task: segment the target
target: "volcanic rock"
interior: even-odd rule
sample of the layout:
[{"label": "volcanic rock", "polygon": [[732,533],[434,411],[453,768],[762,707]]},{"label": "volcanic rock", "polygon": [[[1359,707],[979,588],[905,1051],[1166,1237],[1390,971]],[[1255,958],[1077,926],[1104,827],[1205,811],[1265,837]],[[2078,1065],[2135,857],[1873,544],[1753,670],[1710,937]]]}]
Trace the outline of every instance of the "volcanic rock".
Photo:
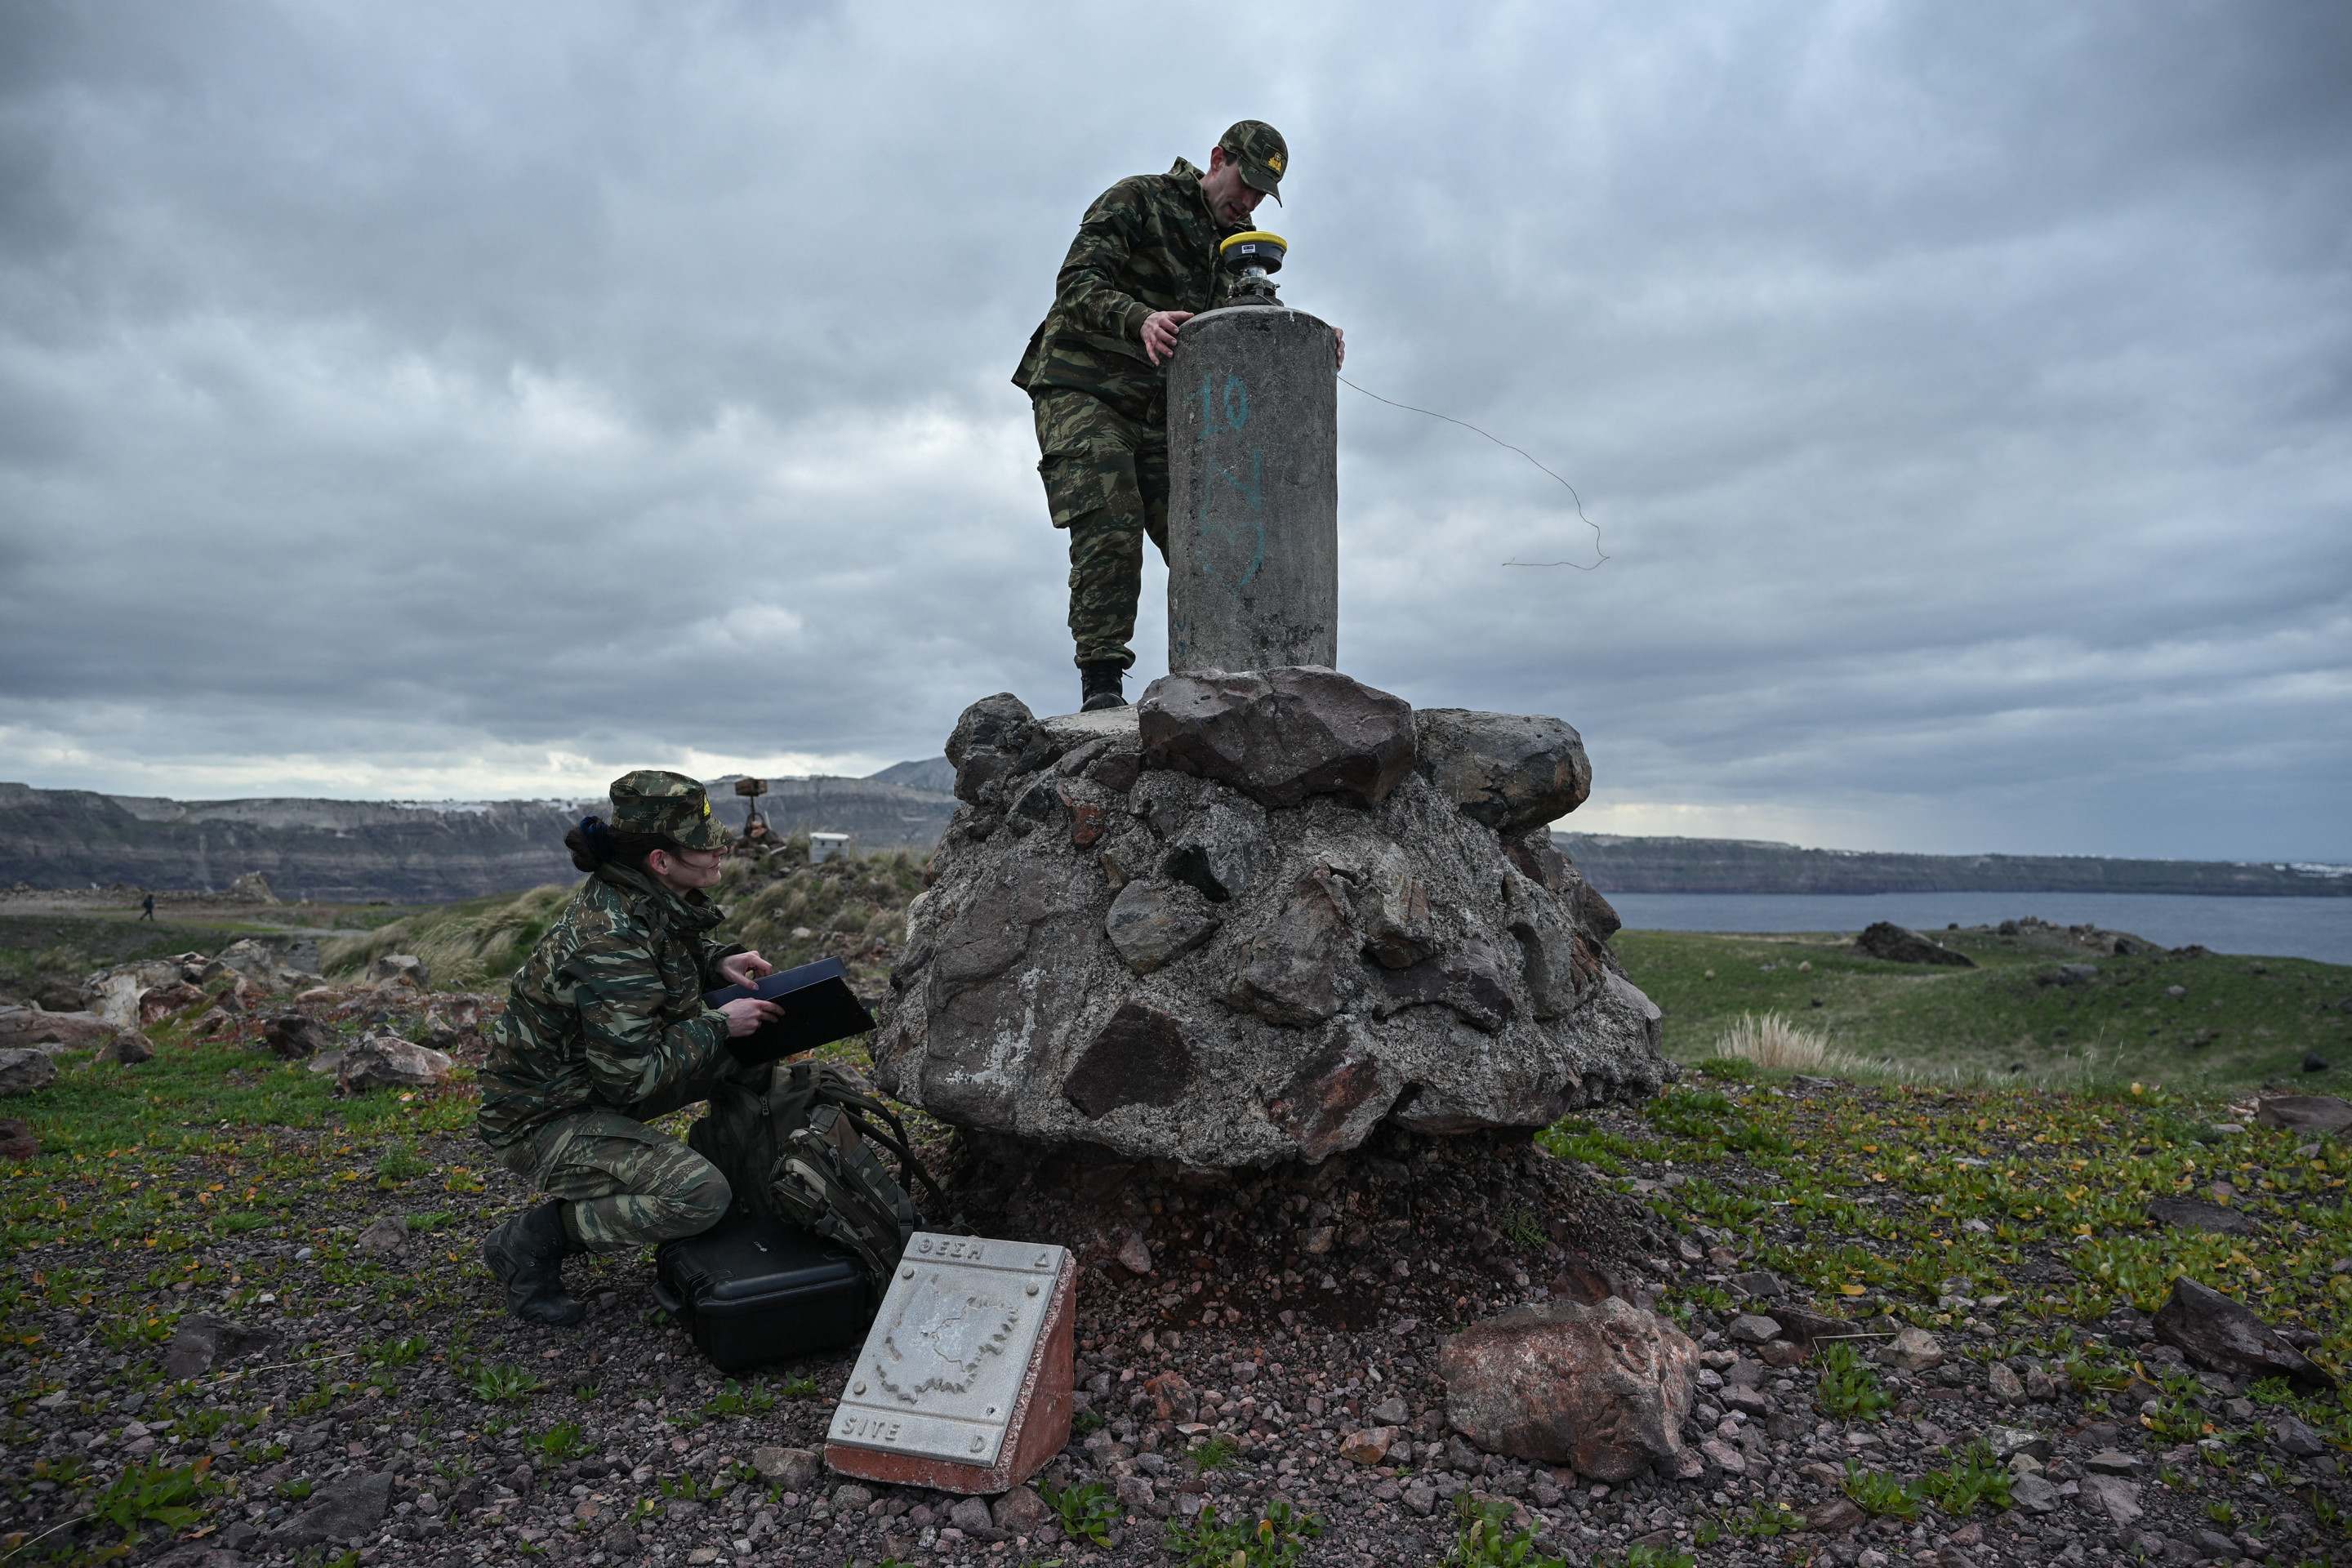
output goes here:
[{"label": "volcanic rock", "polygon": [[2252,1219],[2242,1210],[2197,1198],[2168,1196],[2151,1200],[2147,1210],[2149,1218],[2165,1226],[2221,1234],[2252,1235],[2257,1228]]},{"label": "volcanic rock", "polygon": [[2263,1098],[2257,1103],[2256,1119],[2262,1126],[2318,1132],[2332,1135],[2352,1130],[2352,1103],[2333,1096],[2307,1095],[2285,1095]]},{"label": "volcanic rock", "polygon": [[285,1013],[269,1017],[264,1025],[264,1040],[273,1053],[281,1058],[290,1060],[308,1058],[339,1043],[339,1037],[326,1025],[303,1014]]},{"label": "volcanic rock", "polygon": [[2308,1386],[2334,1388],[2336,1379],[2263,1323],[2246,1306],[2185,1276],[2177,1279],[2170,1294],[2153,1317],[2156,1337],[2180,1349],[2192,1363],[2210,1370],[2252,1378],[2281,1376]]},{"label": "volcanic rock", "polygon": [[243,1325],[206,1314],[193,1314],[181,1319],[163,1355],[165,1376],[173,1381],[184,1380],[272,1349],[280,1337],[275,1330]]},{"label": "volcanic rock", "polygon": [[445,1083],[455,1063],[446,1054],[383,1032],[363,1037],[345,1052],[337,1070],[337,1091],[347,1094],[382,1088],[418,1088]]},{"label": "volcanic rock", "polygon": [[414,954],[388,953],[377,956],[369,966],[366,978],[378,985],[404,985],[421,990],[428,987],[429,971],[424,962]]},{"label": "volcanic rock", "polygon": [[100,1048],[111,1042],[119,1030],[118,1026],[89,1011],[49,1012],[38,1007],[0,1009],[0,1048],[53,1045],[68,1048]]},{"label": "volcanic rock", "polygon": [[1413,710],[1401,700],[1318,666],[1297,666],[1234,674],[1168,675],[1151,682],[1137,705],[1144,766],[1175,771],[1231,784],[1268,807],[1294,807],[1312,796],[1328,795],[1363,807],[1377,805],[1413,765]]},{"label": "volcanic rock", "polygon": [[1571,1465],[1582,1476],[1603,1481],[1623,1481],[1662,1461],[1671,1465],[1683,1455],[1682,1428],[1690,1412],[1696,1363],[1696,1345],[1671,1323],[1612,1296],[1594,1305],[1555,1301],[1475,1324],[1441,1343],[1440,1373],[1445,1385],[1447,1416],[1454,1429],[1480,1447],[1508,1457]]},{"label": "volcanic rock", "polygon": [[1880,921],[1864,928],[1854,943],[1856,950],[1865,955],[1896,963],[1937,964],[1964,967],[1976,967],[1968,956],[1891,922]]},{"label": "volcanic rock", "polygon": [[[932,885],[914,904],[873,1047],[877,1085],[966,1130],[1213,1169],[1318,1159],[1355,1146],[1383,1122],[1429,1133],[1542,1126],[1578,1106],[1647,1096],[1664,1080],[1656,1009],[1625,977],[1577,899],[1574,867],[1469,817],[1426,777],[1390,761],[1412,757],[1411,710],[1325,670],[1185,677],[1176,701],[1041,721],[1004,695],[967,709],[950,742],[964,802],[934,858]],[[1055,829],[1074,789],[1068,756],[1105,816],[1092,843]],[[1102,784],[1106,759],[1142,758],[1123,793]],[[1025,833],[1011,824],[1041,800]]]},{"label": "volcanic rock", "polygon": [[1414,713],[1418,771],[1458,805],[1465,816],[1508,836],[1546,825],[1575,810],[1591,795],[1591,769],[1577,731],[1557,718],[1492,713],[1453,709],[1426,709]]},{"label": "volcanic rock", "polygon": [[89,1010],[107,1021],[123,1026],[137,1026],[141,1022],[139,1007],[141,994],[152,988],[183,984],[183,972],[179,962],[172,960],[146,960],[95,972],[84,980],[81,993]]},{"label": "volcanic rock", "polygon": [[38,1154],[38,1146],[27,1121],[20,1118],[0,1119],[0,1159],[21,1163],[34,1159]]},{"label": "volcanic rock", "polygon": [[152,1060],[156,1053],[152,1043],[146,1035],[137,1030],[125,1029],[118,1032],[115,1037],[100,1053],[100,1059],[121,1065],[134,1065]]},{"label": "volcanic rock", "polygon": [[293,1548],[359,1542],[373,1533],[390,1510],[394,1479],[388,1472],[345,1477],[320,1489],[311,1508],[274,1532],[270,1538],[273,1546]]},{"label": "volcanic rock", "polygon": [[0,1097],[32,1093],[49,1087],[57,1079],[58,1070],[54,1060],[47,1053],[37,1048],[12,1047],[0,1049]]}]

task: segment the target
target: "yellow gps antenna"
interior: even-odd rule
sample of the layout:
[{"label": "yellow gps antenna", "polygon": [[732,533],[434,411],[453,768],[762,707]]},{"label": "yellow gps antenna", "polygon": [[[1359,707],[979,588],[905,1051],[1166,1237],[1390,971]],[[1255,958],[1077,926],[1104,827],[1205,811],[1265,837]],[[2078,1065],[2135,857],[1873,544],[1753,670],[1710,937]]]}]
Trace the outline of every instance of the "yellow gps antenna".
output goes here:
[{"label": "yellow gps antenna", "polygon": [[1232,303],[1281,304],[1269,275],[1280,269],[1288,247],[1285,239],[1266,231],[1245,231],[1227,237],[1220,245],[1220,256],[1240,270],[1232,290]]}]

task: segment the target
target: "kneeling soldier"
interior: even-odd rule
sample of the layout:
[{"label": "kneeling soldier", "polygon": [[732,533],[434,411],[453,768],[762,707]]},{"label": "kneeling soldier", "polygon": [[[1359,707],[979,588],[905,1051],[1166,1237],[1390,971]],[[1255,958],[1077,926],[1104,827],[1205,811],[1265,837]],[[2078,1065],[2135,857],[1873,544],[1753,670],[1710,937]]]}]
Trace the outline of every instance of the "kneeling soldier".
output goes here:
[{"label": "kneeling soldier", "polygon": [[709,1158],[646,1124],[663,1114],[709,1099],[727,1079],[765,1079],[770,1067],[737,1067],[726,1044],[781,1015],[774,1004],[744,998],[707,1009],[704,990],[753,982],[772,969],[761,956],[712,940],[723,912],[702,891],[719,879],[729,840],[698,781],[674,773],[640,769],[613,783],[610,822],[588,816],[564,841],[587,879],[513,979],[508,1009],[493,1026],[477,1130],[505,1164],[551,1199],[502,1222],[484,1241],[483,1255],[516,1317],[557,1327],[578,1323],[585,1309],[563,1289],[560,1260],[569,1253],[620,1250],[703,1232],[726,1214],[733,1196],[728,1179]]}]

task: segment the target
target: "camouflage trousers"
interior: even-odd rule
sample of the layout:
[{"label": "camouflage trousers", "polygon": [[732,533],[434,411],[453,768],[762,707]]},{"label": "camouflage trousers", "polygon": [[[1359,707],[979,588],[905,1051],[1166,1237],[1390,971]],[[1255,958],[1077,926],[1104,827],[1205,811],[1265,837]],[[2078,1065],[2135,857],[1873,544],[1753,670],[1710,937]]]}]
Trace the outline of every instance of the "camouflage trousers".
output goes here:
[{"label": "camouflage trousers", "polygon": [[1123,669],[1133,663],[1132,638],[1140,592],[1143,541],[1148,537],[1166,562],[1169,473],[1164,419],[1131,419],[1088,393],[1049,387],[1033,395],[1033,409],[1041,453],[1039,467],[1054,525],[1069,532],[1068,621],[1078,665],[1114,661]]},{"label": "camouflage trousers", "polygon": [[615,1251],[698,1234],[719,1223],[732,1204],[733,1189],[721,1165],[741,1166],[727,1150],[713,1150],[720,1163],[646,1124],[655,1118],[711,1098],[746,1082],[740,1074],[680,1085],[672,1092],[624,1111],[587,1107],[552,1119],[499,1152],[502,1163],[538,1190],[567,1203],[571,1235],[591,1252]]}]

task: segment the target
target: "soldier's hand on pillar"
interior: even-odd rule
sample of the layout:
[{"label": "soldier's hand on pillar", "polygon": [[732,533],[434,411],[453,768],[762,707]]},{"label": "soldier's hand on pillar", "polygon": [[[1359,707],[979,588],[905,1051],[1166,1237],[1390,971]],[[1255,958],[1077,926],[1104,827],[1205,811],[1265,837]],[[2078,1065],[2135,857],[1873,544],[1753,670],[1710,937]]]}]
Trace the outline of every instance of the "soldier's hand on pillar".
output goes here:
[{"label": "soldier's hand on pillar", "polygon": [[1338,368],[1343,368],[1345,353],[1344,331],[1340,329],[1333,327],[1337,353]]},{"label": "soldier's hand on pillar", "polygon": [[1141,328],[1141,340],[1150,362],[1156,366],[1171,354],[1176,344],[1179,326],[1192,317],[1192,312],[1178,310],[1156,311],[1148,316]]}]

